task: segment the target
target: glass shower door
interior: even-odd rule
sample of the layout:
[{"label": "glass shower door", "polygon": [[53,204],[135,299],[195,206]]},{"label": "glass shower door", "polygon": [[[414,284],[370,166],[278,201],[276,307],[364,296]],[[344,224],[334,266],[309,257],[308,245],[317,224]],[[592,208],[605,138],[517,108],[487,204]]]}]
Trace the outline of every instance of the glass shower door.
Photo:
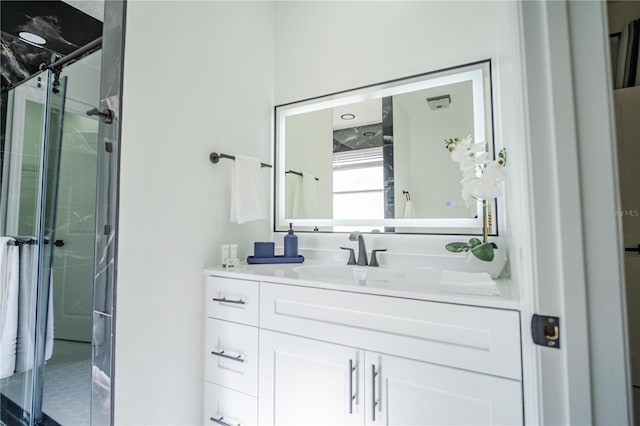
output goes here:
[{"label": "glass shower door", "polygon": [[[27,337],[34,331],[35,300],[29,292],[20,288],[26,288],[33,276],[26,276],[36,270],[40,246],[36,242],[40,220],[39,193],[42,176],[42,152],[44,136],[45,110],[48,81],[48,75],[43,75],[26,82],[10,91],[3,99],[7,112],[2,155],[2,181],[0,197],[0,236],[2,236],[0,250],[4,251],[4,262],[0,264],[2,284],[2,308],[1,313],[2,329],[0,356],[3,365],[0,383],[0,407],[1,419],[5,424],[30,423],[32,410],[34,347],[29,350]],[[16,258],[20,274],[7,278],[15,264],[7,261],[10,257]]]},{"label": "glass shower door", "polygon": [[[9,424],[17,422],[29,425],[48,421],[42,412],[44,362],[51,356],[53,345],[53,316],[51,292],[52,249],[55,238],[55,221],[66,84],[66,78],[60,79],[54,72],[47,71],[11,91],[7,99],[7,115],[6,138],[3,149],[2,192],[0,196],[0,233],[5,250],[1,267],[3,308],[2,312],[2,346],[0,354],[4,368],[0,385],[2,421]],[[16,260],[19,267],[16,273]]]}]

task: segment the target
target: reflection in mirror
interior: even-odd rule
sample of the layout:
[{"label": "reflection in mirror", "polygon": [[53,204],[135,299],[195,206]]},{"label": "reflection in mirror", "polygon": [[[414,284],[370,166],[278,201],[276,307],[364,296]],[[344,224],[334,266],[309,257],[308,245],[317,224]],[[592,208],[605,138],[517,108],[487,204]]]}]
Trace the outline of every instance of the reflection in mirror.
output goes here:
[{"label": "reflection in mirror", "polygon": [[[490,65],[489,60],[481,62],[276,107],[276,152],[275,231],[284,231],[290,221],[301,231],[349,232],[355,230],[375,232],[477,234],[482,226],[481,202],[467,207],[461,197],[461,173],[445,146],[444,139],[471,135],[476,143],[484,143],[491,156],[495,153],[492,130]],[[496,235],[496,204],[490,206],[491,234]]]}]

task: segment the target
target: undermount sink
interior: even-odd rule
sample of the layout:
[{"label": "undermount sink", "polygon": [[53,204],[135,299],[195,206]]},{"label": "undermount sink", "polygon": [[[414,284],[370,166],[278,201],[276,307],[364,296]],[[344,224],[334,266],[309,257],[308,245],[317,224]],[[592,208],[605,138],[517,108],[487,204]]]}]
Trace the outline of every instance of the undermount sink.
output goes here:
[{"label": "undermount sink", "polygon": [[392,270],[379,267],[349,266],[350,265],[305,265],[294,268],[300,279],[318,280],[320,281],[328,279],[356,280],[360,281],[364,280],[371,281],[390,281],[400,279],[405,277],[404,273],[396,270]]}]

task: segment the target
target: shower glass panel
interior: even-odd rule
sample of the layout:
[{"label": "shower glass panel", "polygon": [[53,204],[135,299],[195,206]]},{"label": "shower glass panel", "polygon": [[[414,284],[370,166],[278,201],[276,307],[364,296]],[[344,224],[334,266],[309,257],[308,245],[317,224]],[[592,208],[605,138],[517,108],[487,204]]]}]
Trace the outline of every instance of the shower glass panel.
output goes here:
[{"label": "shower glass panel", "polygon": [[41,233],[38,238],[41,247],[38,259],[35,322],[35,350],[32,413],[32,423],[37,424],[43,422],[43,392],[45,376],[45,362],[52,357],[54,347],[53,296],[52,298],[53,274],[52,265],[54,244],[56,240],[55,229],[57,210],[59,177],[67,82],[67,78],[49,72],[49,83],[45,116],[44,146],[42,151],[43,161],[43,178],[40,183],[41,187],[39,200],[40,206],[40,227]]},{"label": "shower glass panel", "polygon": [[[36,243],[42,233],[40,204],[43,176],[43,153],[46,119],[45,110],[50,74],[44,73],[11,90],[3,99],[7,111],[2,154],[2,180],[0,198],[0,235],[16,237],[10,242],[4,237],[0,250],[5,250],[5,260],[2,265],[2,303],[2,345],[0,352],[3,368],[0,382],[1,420],[10,425],[18,422],[29,423],[40,415],[32,416],[35,375],[38,371],[33,369],[35,356],[36,279],[41,245]],[[10,257],[17,258],[19,273],[8,270],[15,267],[15,263],[5,261]],[[6,245],[18,242],[18,246]]]},{"label": "shower glass panel", "polygon": [[67,78],[64,111],[64,124],[62,134],[54,236],[52,296],[55,328],[53,354],[44,366],[43,413],[61,425],[81,426],[90,424],[91,391],[91,367],[95,233],[98,121],[96,117],[87,116],[85,112],[98,105],[100,74],[101,52],[96,52],[64,68],[60,75]]}]

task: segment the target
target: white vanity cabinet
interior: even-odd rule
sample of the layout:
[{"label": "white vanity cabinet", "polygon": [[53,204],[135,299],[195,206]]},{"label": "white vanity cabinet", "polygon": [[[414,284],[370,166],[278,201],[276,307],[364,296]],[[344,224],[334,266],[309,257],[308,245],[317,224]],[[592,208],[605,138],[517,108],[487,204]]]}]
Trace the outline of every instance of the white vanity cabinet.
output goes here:
[{"label": "white vanity cabinet", "polygon": [[[234,333],[245,346],[224,343],[231,357],[241,355],[253,360],[256,347],[258,354],[257,388],[252,387],[254,372],[247,367],[240,373],[226,371],[244,363],[227,359],[222,367],[207,365],[206,383],[249,397],[257,396],[257,413],[251,404],[247,411],[255,413],[259,426],[318,425],[456,425],[464,424],[513,425],[523,424],[523,414],[520,345],[520,316],[517,310],[492,308],[362,293],[287,283],[251,282],[258,292],[245,300],[259,300],[256,324],[236,324],[243,332]],[[208,350],[226,339],[228,324],[208,311]],[[231,291],[246,286],[248,281],[238,279],[239,286],[234,288],[231,278],[208,277],[208,299],[215,299],[218,280],[225,283],[228,296],[246,297]],[[225,403],[225,394],[210,393],[205,403],[211,408],[205,414],[207,422],[211,416],[224,414],[217,406]],[[254,423],[237,421],[242,425]]]}]

